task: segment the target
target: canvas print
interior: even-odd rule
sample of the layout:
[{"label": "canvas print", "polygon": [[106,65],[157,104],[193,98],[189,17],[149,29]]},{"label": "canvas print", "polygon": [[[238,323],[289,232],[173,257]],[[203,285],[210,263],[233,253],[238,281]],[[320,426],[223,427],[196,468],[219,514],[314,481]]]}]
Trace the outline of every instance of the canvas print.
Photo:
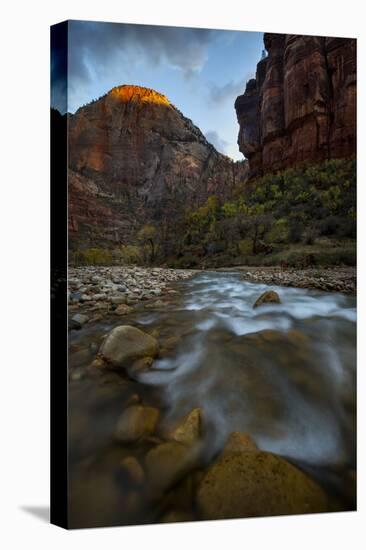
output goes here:
[{"label": "canvas print", "polygon": [[55,324],[67,314],[67,333],[59,328],[55,335],[53,374],[53,469],[55,522],[71,528],[96,527],[351,511],[356,509],[356,40],[349,38],[79,21],[67,21],[51,28],[52,187],[54,211],[54,270],[62,272],[55,287],[61,301],[54,311]]}]

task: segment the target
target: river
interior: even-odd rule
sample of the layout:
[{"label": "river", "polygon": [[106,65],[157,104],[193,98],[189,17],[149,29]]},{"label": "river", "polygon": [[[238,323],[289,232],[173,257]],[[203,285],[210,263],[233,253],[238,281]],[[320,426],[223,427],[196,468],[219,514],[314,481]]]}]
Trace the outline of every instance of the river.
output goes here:
[{"label": "river", "polygon": [[[354,296],[303,289],[271,286],[280,296],[281,304],[269,304],[253,309],[253,303],[269,286],[243,281],[239,273],[204,272],[174,286],[178,293],[171,295],[163,307],[145,309],[142,304],[122,320],[115,317],[70,333],[70,379],[69,396],[70,426],[70,501],[75,525],[137,523],[160,520],[149,505],[130,505],[128,491],[115,476],[121,456],[133,455],[142,460],[151,443],[121,447],[113,441],[113,431],[124,402],[134,393],[140,395],[144,403],[158,406],[162,413],[161,428],[168,427],[193,408],[200,407],[204,413],[203,460],[205,464],[213,460],[232,431],[246,432],[252,436],[260,449],[282,455],[317,479],[339,501],[339,509],[353,509],[355,496],[349,480],[355,470],[356,316],[356,300]],[[114,373],[90,374],[85,368],[92,360],[104,335],[117,324],[132,324],[147,332],[159,335],[163,351],[150,370],[137,373],[132,380]],[[121,502],[127,513],[118,515],[115,509]],[[89,504],[93,494],[97,495],[98,505]],[[175,342],[173,347],[164,349],[164,342]]]}]

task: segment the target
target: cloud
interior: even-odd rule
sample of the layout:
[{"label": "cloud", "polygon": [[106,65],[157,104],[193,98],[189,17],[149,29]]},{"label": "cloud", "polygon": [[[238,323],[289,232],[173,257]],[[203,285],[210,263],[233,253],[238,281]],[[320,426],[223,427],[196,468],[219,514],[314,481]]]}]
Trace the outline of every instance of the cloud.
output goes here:
[{"label": "cloud", "polygon": [[218,133],[214,130],[210,130],[205,133],[206,139],[220,152],[224,154],[227,154],[227,149],[230,144],[225,140],[220,137]]},{"label": "cloud", "polygon": [[[164,62],[174,69],[181,71],[185,78],[190,79],[201,71],[207,59],[207,50],[210,43],[216,39],[218,31],[206,29],[185,28],[96,22],[73,21],[69,22],[69,51],[68,64],[69,86],[69,104],[76,105],[80,98],[85,96],[88,89],[94,81],[121,75],[121,81],[125,80],[132,68],[142,64],[150,66],[157,66]],[[54,84],[56,88],[60,84],[55,80]]]},{"label": "cloud", "polygon": [[209,98],[212,103],[217,104],[221,104],[229,100],[233,103],[238,95],[243,94],[245,89],[245,84],[249,77],[248,77],[235,81],[231,81],[221,86],[219,86],[213,83],[209,83]]},{"label": "cloud", "polygon": [[51,36],[51,106],[56,107],[62,112],[65,112],[67,108],[67,38],[65,26],[61,24],[54,27]]}]

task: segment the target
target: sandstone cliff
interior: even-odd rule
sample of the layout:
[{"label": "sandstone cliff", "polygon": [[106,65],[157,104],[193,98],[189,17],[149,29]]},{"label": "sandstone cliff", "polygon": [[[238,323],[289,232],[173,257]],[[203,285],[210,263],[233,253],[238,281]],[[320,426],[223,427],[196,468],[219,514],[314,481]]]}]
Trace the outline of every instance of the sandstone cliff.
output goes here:
[{"label": "sandstone cliff", "polygon": [[247,163],[236,163],[218,152],[206,139],[199,129],[188,119],[163,95],[153,90],[137,86],[125,85],[113,89],[103,97],[80,109],[69,118],[69,229],[71,242],[97,245],[109,240],[123,243],[131,232],[147,220],[161,221],[163,217],[174,217],[185,209],[197,207],[212,194],[227,198],[238,181],[245,179],[247,172]]},{"label": "sandstone cliff", "polygon": [[248,160],[252,177],[265,173],[304,163],[315,163],[326,159],[353,156],[356,152],[356,40],[351,39],[265,33],[264,42],[268,55],[257,64],[256,79],[248,81],[244,94],[238,97],[235,103],[235,107],[240,128],[238,139],[239,148]]}]

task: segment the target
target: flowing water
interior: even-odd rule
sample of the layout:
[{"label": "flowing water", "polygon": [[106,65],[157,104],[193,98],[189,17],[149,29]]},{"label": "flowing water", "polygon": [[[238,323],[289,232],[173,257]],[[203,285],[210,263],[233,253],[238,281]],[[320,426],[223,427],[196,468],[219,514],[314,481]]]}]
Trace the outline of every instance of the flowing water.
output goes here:
[{"label": "flowing water", "polygon": [[[113,440],[113,431],[124,402],[133,393],[138,393],[145,403],[157,406],[162,410],[161,428],[169,427],[193,408],[200,407],[203,412],[204,427],[203,442],[205,463],[212,461],[222,448],[231,431],[247,432],[254,438],[259,448],[282,455],[318,479],[330,494],[338,496],[340,510],[353,508],[355,495],[350,480],[355,470],[356,312],[356,298],[338,293],[327,293],[314,290],[271,286],[280,296],[281,304],[269,304],[253,309],[253,303],[269,286],[261,284],[245,282],[239,273],[204,272],[176,286],[177,294],[172,295],[167,304],[156,309],[145,309],[141,305],[131,316],[88,326],[70,335],[70,371],[75,373],[69,390],[71,494],[77,525],[96,521],[96,515],[102,524],[158,521],[152,510],[145,509],[129,516],[125,497],[127,520],[105,511],[119,505],[122,493],[126,498],[126,488],[116,489],[116,469],[121,456],[133,455],[142,460],[150,445],[118,446]],[[114,326],[125,323],[132,324],[147,332],[158,334],[162,353],[150,370],[138,373],[132,381],[113,373],[95,376],[83,375],[83,370],[93,357],[102,337]],[[89,502],[94,490],[99,494],[100,508],[80,515],[79,510]]]}]

